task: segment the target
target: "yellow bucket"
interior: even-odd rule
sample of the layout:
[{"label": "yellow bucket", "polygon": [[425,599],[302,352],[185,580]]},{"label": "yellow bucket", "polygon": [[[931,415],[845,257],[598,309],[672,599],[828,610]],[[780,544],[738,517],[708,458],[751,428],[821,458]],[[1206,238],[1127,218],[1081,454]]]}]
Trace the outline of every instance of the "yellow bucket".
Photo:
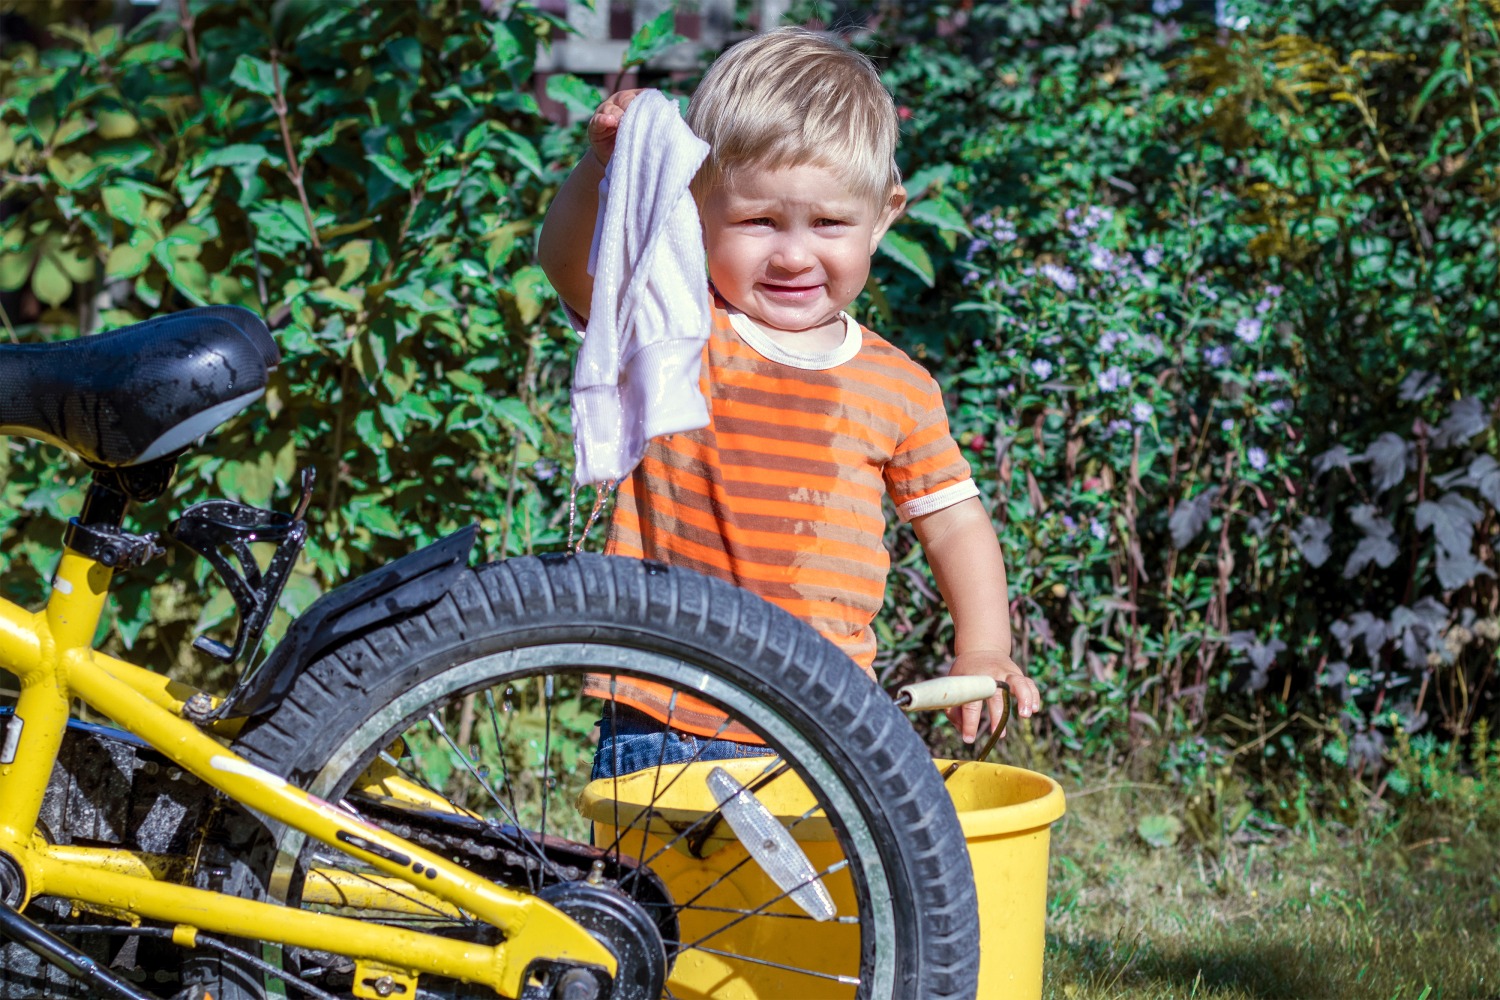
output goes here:
[{"label": "yellow bucket", "polygon": [[[782,894],[756,864],[745,862],[745,852],[724,823],[695,858],[682,840],[663,850],[678,834],[715,807],[705,781],[677,775],[686,768],[704,773],[719,765],[744,785],[764,771],[765,759],[746,759],[670,766],[590,783],[579,797],[578,810],[595,824],[596,844],[613,845],[617,829],[627,830],[619,846],[627,856],[653,858],[651,865],[677,901],[693,900],[693,908],[679,913],[681,941],[718,937],[720,955],[694,949],[679,956],[667,985],[673,997],[723,1000],[818,996],[808,978],[767,965],[737,960],[732,953],[774,955],[790,967],[819,968],[830,955],[845,954],[856,965],[859,945],[858,925],[787,920],[736,920],[733,915]],[[1065,810],[1063,791],[1053,779],[1018,767],[967,761],[946,782],[968,845],[978,894],[980,961],[979,998],[1030,1000],[1041,997],[1049,831]],[[756,792],[757,799],[786,826],[804,815],[815,805],[812,794],[790,773]],[[830,825],[819,815],[797,822],[791,832],[816,870],[823,871],[844,857]],[[840,912],[853,910],[853,882],[844,869],[822,879]],[[766,912],[802,916],[791,899],[782,899]],[[827,996],[849,997],[851,987],[828,982]],[[653,798],[657,802],[649,824],[637,820]]]}]

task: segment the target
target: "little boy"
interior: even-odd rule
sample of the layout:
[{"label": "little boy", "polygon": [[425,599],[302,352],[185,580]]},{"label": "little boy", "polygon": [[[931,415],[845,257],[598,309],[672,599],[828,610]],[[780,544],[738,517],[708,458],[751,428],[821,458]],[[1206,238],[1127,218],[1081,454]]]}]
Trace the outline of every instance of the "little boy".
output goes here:
[{"label": "little boy", "polygon": [[[939,389],[923,368],[844,313],[867,283],[871,256],[907,201],[894,160],[899,123],[893,101],[867,58],[806,30],[791,28],[761,34],[737,45],[715,62],[691,101],[686,123],[711,149],[691,188],[701,217],[712,296],[712,328],[701,364],[712,423],[704,429],[655,439],[620,490],[606,551],[684,566],[747,588],[809,623],[869,672],[876,650],[871,623],[881,604],[890,561],[883,543],[882,493],[889,492],[902,519],[912,522],[955,623],[957,655],[950,673],[990,675],[1010,686],[1020,717],[1040,710],[1039,688],[1012,661],[1005,568],[993,527],[949,429]],[[539,244],[539,260],[567,307],[587,318],[594,285],[586,267],[598,206],[598,190],[624,111],[639,90],[607,97],[588,124],[591,152],[583,157],[550,207]],[[658,752],[620,755],[620,743],[661,733],[661,713],[640,699],[618,698],[634,708],[605,733],[624,772],[657,762]],[[750,748],[721,738],[693,748],[702,760],[739,755]],[[951,713],[967,743],[978,735],[980,705]],[[596,758],[595,777],[611,774],[606,752]],[[1001,705],[990,703],[992,726]]]}]

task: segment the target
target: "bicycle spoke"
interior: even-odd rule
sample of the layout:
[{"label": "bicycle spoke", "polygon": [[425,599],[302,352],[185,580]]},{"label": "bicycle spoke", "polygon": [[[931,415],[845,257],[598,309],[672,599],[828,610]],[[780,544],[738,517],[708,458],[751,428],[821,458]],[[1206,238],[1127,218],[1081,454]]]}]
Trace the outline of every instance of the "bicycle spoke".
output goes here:
[{"label": "bicycle spoke", "polygon": [[[854,977],[803,968],[727,951],[696,945],[691,950],[748,963],[849,985],[858,986],[861,981],[858,977]],[[674,945],[679,942],[667,942]]]},{"label": "bicycle spoke", "polygon": [[[426,714],[428,723],[444,740],[469,772],[486,791],[493,802],[504,812],[505,806],[488,782],[480,776],[474,764],[448,733],[434,712],[430,711]],[[541,878],[541,870],[550,868],[559,881],[564,881],[556,869],[556,865],[547,858],[544,852],[521,823],[518,817],[509,816],[517,831],[519,841],[528,845],[540,863],[538,874],[538,883]]]},{"label": "bicycle spoke", "polygon": [[551,733],[551,705],[554,688],[554,679],[552,674],[548,673],[541,678],[541,683],[544,719],[542,758],[541,797],[541,814],[540,831],[543,838],[547,836],[547,814],[551,791],[549,786]]},{"label": "bicycle spoke", "polygon": [[[678,913],[688,908],[731,876],[742,867],[754,860],[752,856],[747,852],[743,858],[725,871],[709,884],[700,890],[690,899],[685,903],[674,906],[673,912]],[[815,804],[787,826],[788,831],[792,830],[802,823],[823,809],[821,805]]]},{"label": "bicycle spoke", "polygon": [[[679,832],[669,841],[664,844],[642,863],[647,864],[659,857],[676,844],[689,836],[717,813],[707,813],[685,829]],[[770,772],[779,762],[779,758],[773,758],[773,763],[762,770],[761,776]],[[747,788],[742,786],[730,798],[736,797],[747,792]],[[622,888],[628,879],[635,875],[634,871],[626,879],[622,879],[620,884]],[[730,721],[726,720],[725,724],[720,728],[719,733],[723,732],[727,727]],[[697,760],[698,754],[694,755],[693,761]],[[699,755],[703,751],[700,746]]]},{"label": "bicycle spoke", "polygon": [[849,863],[846,858],[826,868],[823,872],[815,874],[766,901],[754,910],[746,911],[734,920],[699,938],[690,944],[684,945],[684,949],[692,948],[703,942],[719,935],[749,918],[763,913],[771,906],[788,897],[796,890],[812,884],[826,876],[831,875],[848,867]]},{"label": "bicycle spoke", "polygon": [[[808,914],[799,912],[764,912],[748,910],[742,908],[692,905],[673,908],[675,912],[687,910],[696,912],[753,915],[769,918],[809,921],[817,921],[814,917]],[[860,921],[857,916],[843,915],[832,918],[828,923],[849,924],[856,924]]]},{"label": "bicycle spoke", "polygon": [[[485,696],[496,744],[496,752],[501,768],[504,787],[510,802],[510,809],[507,815],[511,817],[518,830],[522,827],[519,822],[519,809],[516,803],[514,785],[510,775],[507,761],[506,742],[501,736],[498,718],[498,711],[496,706],[492,687],[486,687]],[[535,891],[538,887],[532,880],[529,866],[527,872],[528,887]],[[511,727],[508,716],[507,730]],[[502,812],[506,812],[502,804]]]},{"label": "bicycle spoke", "polygon": [[618,870],[620,856],[618,851],[619,837],[619,796],[618,787],[619,783],[620,761],[618,719],[618,702],[616,698],[618,675],[610,674],[610,682],[611,750],[612,762],[611,772],[613,815],[613,825],[616,832],[615,842],[604,851],[607,857],[612,847],[616,852],[616,866]]},{"label": "bicycle spoke", "polygon": [[[665,723],[666,729],[659,744],[658,758],[653,774],[653,785],[645,816],[645,825],[640,843],[640,849],[637,854],[637,869],[643,865],[647,840],[646,833],[650,831],[651,819],[655,813],[655,806],[658,801],[660,777],[666,754],[666,749],[679,692],[674,688],[669,700]],[[640,815],[630,821],[629,829],[633,830]],[[622,835],[617,826],[616,839],[617,844],[621,840]]]}]

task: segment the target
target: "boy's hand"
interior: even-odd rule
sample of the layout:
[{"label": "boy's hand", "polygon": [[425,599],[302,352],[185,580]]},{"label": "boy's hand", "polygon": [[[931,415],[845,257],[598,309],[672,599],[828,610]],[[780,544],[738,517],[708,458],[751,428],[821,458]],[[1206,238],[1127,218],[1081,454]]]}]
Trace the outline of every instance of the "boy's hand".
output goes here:
[{"label": "boy's hand", "polygon": [[[977,675],[991,676],[999,683],[1008,687],[1012,695],[1014,712],[1022,717],[1029,717],[1040,710],[1041,701],[1038,687],[1007,654],[991,650],[978,650],[962,654],[956,658],[949,672],[950,676]],[[976,702],[948,710],[948,717],[960,731],[965,743],[973,743],[979,732],[981,713],[981,703]],[[1003,694],[998,691],[988,701],[991,730],[998,724],[1002,708],[1001,701]]]},{"label": "boy's hand", "polygon": [[614,93],[603,101],[590,119],[587,129],[587,136],[593,152],[601,164],[607,166],[613,152],[620,122],[626,108],[638,96],[645,91],[641,88]]}]

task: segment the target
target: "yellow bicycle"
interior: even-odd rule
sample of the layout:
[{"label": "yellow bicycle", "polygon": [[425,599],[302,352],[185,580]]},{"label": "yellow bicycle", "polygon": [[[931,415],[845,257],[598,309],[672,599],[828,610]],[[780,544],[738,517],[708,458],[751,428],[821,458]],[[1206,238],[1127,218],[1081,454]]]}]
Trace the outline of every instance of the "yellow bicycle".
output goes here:
[{"label": "yellow bicycle", "polygon": [[[929,755],[891,700],[816,633],[748,593],[680,569],[595,555],[524,558],[469,569],[470,528],[322,595],[264,656],[261,638],[305,536],[311,478],[290,515],[216,499],[184,509],[161,538],[129,532],[126,513],[167,493],[178,455],[260,397],[280,353],[262,320],[243,308],[197,308],[66,343],[0,346],[0,434],[44,440],[76,453],[92,470],[82,514],[70,521],[46,606],[35,612],[0,598],[0,667],[20,678],[20,696],[0,717],[0,997],[494,997],[592,1000],[703,996],[963,997],[975,991],[974,888],[963,838]],[[196,690],[92,648],[113,576],[158,556],[168,540],[209,559],[241,612],[233,643],[197,640],[205,654],[242,665],[237,683],[223,695]],[[596,722],[617,724],[626,689],[657,691],[671,727],[645,772],[589,782]],[[714,855],[713,878],[670,891],[658,872],[684,858]],[[771,818],[756,792],[771,782],[801,782],[799,815]],[[684,820],[668,804],[690,783],[709,783],[719,809]],[[745,750],[720,766],[702,758],[726,734]],[[824,831],[815,861],[785,832]],[[638,804],[623,814],[613,787],[628,779]],[[112,725],[71,718],[75,698]]]}]

